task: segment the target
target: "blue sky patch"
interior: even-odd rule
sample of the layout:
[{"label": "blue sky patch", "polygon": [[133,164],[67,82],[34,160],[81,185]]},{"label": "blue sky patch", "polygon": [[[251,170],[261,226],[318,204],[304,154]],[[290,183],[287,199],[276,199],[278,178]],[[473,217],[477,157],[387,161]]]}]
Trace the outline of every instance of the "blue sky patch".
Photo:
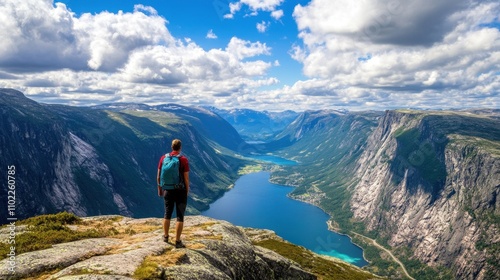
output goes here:
[{"label": "blue sky patch", "polygon": [[479,25],[480,27],[487,28],[495,28],[499,30],[500,30],[500,21],[492,21],[494,22],[487,23],[483,23]]},{"label": "blue sky patch", "polygon": [[365,62],[371,59],[372,57],[372,56],[369,52],[366,56],[362,57],[358,57],[358,61],[363,62]]}]

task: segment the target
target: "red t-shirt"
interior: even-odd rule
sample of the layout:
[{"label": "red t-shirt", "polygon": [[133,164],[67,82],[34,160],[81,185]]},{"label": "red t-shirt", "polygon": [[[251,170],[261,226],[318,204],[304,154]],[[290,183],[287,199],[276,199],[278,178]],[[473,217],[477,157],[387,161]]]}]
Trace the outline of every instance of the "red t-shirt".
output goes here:
[{"label": "red t-shirt", "polygon": [[[185,172],[189,172],[189,165],[188,160],[185,156],[181,155],[179,159],[180,163],[180,170],[181,174]],[[166,155],[163,155],[160,159],[158,166],[158,169],[161,169],[163,161]],[[176,151],[172,151],[170,154],[170,155],[175,156],[179,154],[180,153]]]}]

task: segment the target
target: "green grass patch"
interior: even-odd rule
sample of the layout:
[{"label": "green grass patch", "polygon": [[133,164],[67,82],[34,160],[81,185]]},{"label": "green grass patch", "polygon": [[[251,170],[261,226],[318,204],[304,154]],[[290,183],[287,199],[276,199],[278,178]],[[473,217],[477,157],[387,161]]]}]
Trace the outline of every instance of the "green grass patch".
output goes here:
[{"label": "green grass patch", "polygon": [[395,138],[399,137],[404,133],[406,128],[404,127],[399,127],[399,128],[395,130],[397,131],[394,131],[393,135]]},{"label": "green grass patch", "polygon": [[[50,248],[55,244],[74,241],[84,239],[102,237],[107,233],[94,229],[83,231],[75,231],[70,229],[67,225],[73,225],[81,223],[81,219],[75,215],[65,212],[60,213],[38,216],[19,221],[17,225],[27,225],[27,231],[23,233],[17,234],[15,240],[16,254],[20,254],[28,252]],[[0,254],[4,259],[11,249],[9,248],[15,244],[0,243]]]},{"label": "green grass patch", "polygon": [[478,153],[478,149],[485,151],[491,155],[495,157],[500,157],[500,141],[489,140],[484,138],[467,136],[455,134],[450,135],[451,141],[453,143],[459,143],[463,145],[468,145],[476,148],[469,152],[466,156],[467,159],[474,159]]},{"label": "green grass patch", "polygon": [[[500,255],[500,242],[496,241],[495,243],[495,237],[488,233],[483,231],[480,236],[479,240],[475,244],[476,249],[479,251],[484,251],[486,254],[486,264],[487,262],[486,271],[486,275],[487,275],[486,279],[496,279],[500,273],[500,260],[498,256]],[[495,216],[496,222],[488,221],[488,216],[492,217],[490,216],[493,214],[486,214],[487,218],[483,218],[483,222],[490,224],[492,223],[498,226],[498,222],[499,216],[497,215]]]},{"label": "green grass patch", "polygon": [[287,258],[296,262],[304,269],[316,275],[321,279],[343,279],[347,280],[362,279],[381,279],[370,273],[354,267],[346,263],[340,262],[342,261],[337,262],[320,257],[304,248],[288,243],[276,240],[269,239],[254,244],[269,249]]},{"label": "green grass patch", "polygon": [[429,266],[416,259],[412,259],[400,258],[400,260],[405,266],[407,270],[411,275],[415,275],[418,279],[427,280],[442,279],[446,279],[450,280],[455,279],[450,269],[444,266],[432,267]]},{"label": "green grass patch", "polygon": [[410,247],[402,246],[397,248],[392,251],[404,265],[410,275],[411,275],[417,279],[450,279],[454,279],[453,273],[450,268],[442,266],[431,267],[418,260],[413,257],[413,251]]},{"label": "green grass patch", "polygon": [[29,218],[18,222],[18,225],[24,225],[38,227],[49,227],[57,225],[68,225],[77,224],[81,222],[81,218],[71,213],[65,212],[59,212],[61,213],[54,214],[42,215]]},{"label": "green grass patch", "polygon": [[134,278],[139,279],[163,279],[158,264],[155,262],[147,259],[143,261],[143,263],[135,270],[134,274]]},{"label": "green grass patch", "polygon": [[134,271],[134,275],[133,275],[135,279],[166,279],[165,274],[164,268],[181,264],[181,263],[189,261],[185,253],[181,251],[174,251],[168,250],[160,255],[154,256],[147,256],[138,268]]},{"label": "green grass patch", "polygon": [[261,164],[258,164],[254,165],[247,165],[239,169],[241,170],[238,171],[238,175],[243,175],[252,173],[259,172],[263,170],[263,166]]}]

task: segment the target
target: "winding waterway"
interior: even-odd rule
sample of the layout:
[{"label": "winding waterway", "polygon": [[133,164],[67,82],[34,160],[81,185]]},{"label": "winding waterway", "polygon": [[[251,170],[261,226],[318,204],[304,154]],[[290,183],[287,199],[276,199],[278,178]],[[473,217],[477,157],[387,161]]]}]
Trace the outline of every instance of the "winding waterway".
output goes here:
[{"label": "winding waterway", "polygon": [[[209,209],[201,213],[206,216],[228,221],[236,225],[273,230],[284,239],[295,244],[303,246],[317,253],[338,258],[360,267],[368,264],[364,258],[362,249],[352,243],[348,236],[338,234],[329,230],[326,223],[329,218],[327,214],[316,206],[289,198],[287,194],[292,191],[292,187],[274,184],[269,182],[270,172],[258,172],[244,175],[237,180],[233,189],[229,191],[221,198],[211,204]],[[266,160],[279,164],[283,164],[276,157],[266,156]]]}]

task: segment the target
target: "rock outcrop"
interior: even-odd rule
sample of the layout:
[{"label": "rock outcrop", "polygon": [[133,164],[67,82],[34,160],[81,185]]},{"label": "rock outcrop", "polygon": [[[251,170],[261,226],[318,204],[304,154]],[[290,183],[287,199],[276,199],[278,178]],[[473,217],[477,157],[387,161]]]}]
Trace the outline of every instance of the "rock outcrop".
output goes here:
[{"label": "rock outcrop", "polygon": [[[177,249],[172,245],[162,241],[162,219],[157,218],[135,219],[118,216],[97,216],[82,219],[79,223],[68,226],[75,232],[95,229],[107,235],[101,238],[92,238],[52,245],[52,248],[20,254],[15,258],[15,275],[7,271],[8,259],[0,261],[1,279],[23,279],[28,277],[50,279],[259,279],[317,279],[316,275],[307,271],[295,262],[271,250],[256,245],[252,242],[273,239],[285,242],[271,231],[241,228],[224,221],[217,220],[202,216],[188,216],[185,220],[183,238],[186,248]],[[340,261],[331,261],[331,265],[335,267],[342,263],[347,274],[351,271],[365,274],[364,280],[377,277]],[[173,239],[173,230],[169,239]],[[175,228],[174,220],[171,228]]]}]

